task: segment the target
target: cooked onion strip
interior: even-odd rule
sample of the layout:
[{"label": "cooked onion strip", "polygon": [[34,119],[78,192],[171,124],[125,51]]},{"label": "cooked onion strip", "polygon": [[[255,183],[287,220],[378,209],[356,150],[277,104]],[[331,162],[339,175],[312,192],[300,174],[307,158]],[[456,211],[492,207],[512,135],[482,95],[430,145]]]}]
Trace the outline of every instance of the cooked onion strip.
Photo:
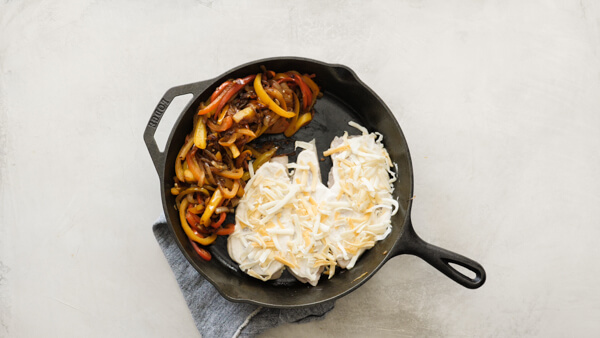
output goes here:
[{"label": "cooked onion strip", "polygon": [[217,172],[216,173],[217,175],[228,178],[233,179],[238,179],[242,177],[243,173],[243,169],[241,168],[237,168],[233,170],[228,170]]},{"label": "cooked onion strip", "polygon": [[235,180],[231,189],[226,188],[221,185],[218,186],[224,198],[229,199],[236,197],[239,187],[240,189],[240,184],[239,180]]},{"label": "cooked onion strip", "polygon": [[249,129],[245,128],[240,128],[235,131],[236,134],[249,136],[253,139],[257,137],[255,133]]},{"label": "cooked onion strip", "polygon": [[226,147],[232,146],[231,145],[235,142],[237,138],[237,134],[235,132],[234,134],[221,138],[218,142],[221,146]]},{"label": "cooked onion strip", "polygon": [[280,91],[275,88],[269,88],[264,91],[269,95],[269,96],[278,101],[275,102],[279,104],[284,111],[288,111],[287,106],[283,97],[283,95]]},{"label": "cooked onion strip", "polygon": [[202,186],[204,183],[205,174],[201,167],[199,165],[196,159],[195,154],[195,150],[197,149],[195,149],[187,153],[186,160],[189,169],[192,173],[198,185]]}]

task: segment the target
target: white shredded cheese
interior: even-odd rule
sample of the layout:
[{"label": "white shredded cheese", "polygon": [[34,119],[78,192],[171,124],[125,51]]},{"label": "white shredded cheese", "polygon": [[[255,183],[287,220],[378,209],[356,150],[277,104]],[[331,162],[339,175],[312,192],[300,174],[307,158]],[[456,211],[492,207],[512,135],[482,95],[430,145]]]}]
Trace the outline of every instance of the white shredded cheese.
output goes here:
[{"label": "white shredded cheese", "polygon": [[391,218],[399,209],[398,201],[392,197],[393,189],[392,183],[397,180],[397,171],[382,143],[383,137],[380,133],[369,133],[367,129],[354,122],[348,124],[359,130],[363,135],[350,137],[346,132],[332,141],[331,148],[322,153],[326,156],[331,156],[333,165],[328,188],[320,180],[319,162],[315,142],[296,141],[295,147],[303,149],[299,154],[296,163],[267,163],[255,172],[249,167],[251,179],[246,186],[245,193],[236,210],[236,225],[234,233],[229,236],[228,249],[231,257],[239,264],[241,269],[253,277],[263,280],[278,278],[285,267],[299,280],[316,286],[322,272],[332,278],[336,266],[349,269],[353,268],[362,253],[374,246],[376,242],[387,237],[391,231]]}]

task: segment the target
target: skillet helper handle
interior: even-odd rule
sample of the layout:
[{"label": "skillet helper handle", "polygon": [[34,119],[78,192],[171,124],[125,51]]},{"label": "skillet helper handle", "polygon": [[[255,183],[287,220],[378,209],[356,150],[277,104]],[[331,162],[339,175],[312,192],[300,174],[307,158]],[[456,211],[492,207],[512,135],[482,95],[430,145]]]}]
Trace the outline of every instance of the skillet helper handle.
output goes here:
[{"label": "skillet helper handle", "polygon": [[[478,288],[484,284],[486,277],[485,269],[478,263],[471,259],[450,251],[428,243],[421,239],[414,230],[410,222],[407,227],[406,231],[402,237],[402,242],[398,250],[394,255],[407,254],[411,254],[419,257],[456,282],[467,288],[474,289]],[[464,274],[452,266],[452,264],[460,266],[473,272],[476,275],[472,278]]]},{"label": "skillet helper handle", "polygon": [[171,88],[164,95],[157,105],[144,131],[144,140],[155,167],[159,175],[164,171],[165,160],[166,152],[161,152],[154,137],[155,134],[163,115],[173,100],[178,96],[189,94],[193,94],[195,96],[189,101],[192,102],[196,99],[196,96],[203,92],[212,82],[211,80],[183,85]]}]

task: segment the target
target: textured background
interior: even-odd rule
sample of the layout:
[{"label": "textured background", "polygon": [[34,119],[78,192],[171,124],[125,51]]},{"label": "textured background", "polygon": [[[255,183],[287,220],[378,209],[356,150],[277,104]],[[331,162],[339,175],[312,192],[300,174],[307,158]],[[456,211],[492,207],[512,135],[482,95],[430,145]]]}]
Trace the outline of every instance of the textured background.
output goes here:
[{"label": "textured background", "polygon": [[[162,210],[157,177],[142,139],[143,128],[161,95],[172,86],[211,78],[235,66],[258,58],[286,55],[302,56],[350,66],[392,108],[410,144],[415,174],[414,227],[425,240],[476,259],[487,269],[488,281],[480,290],[465,290],[414,256],[394,258],[362,288],[342,299],[323,322],[278,327],[265,333],[265,337],[344,336],[589,336],[600,331],[599,211],[600,189],[600,6],[597,1],[259,1],[14,1],[3,0],[0,9],[0,336],[19,337],[198,336],[185,302],[149,227]],[[185,102],[177,101],[167,113],[161,127],[167,131]]]}]

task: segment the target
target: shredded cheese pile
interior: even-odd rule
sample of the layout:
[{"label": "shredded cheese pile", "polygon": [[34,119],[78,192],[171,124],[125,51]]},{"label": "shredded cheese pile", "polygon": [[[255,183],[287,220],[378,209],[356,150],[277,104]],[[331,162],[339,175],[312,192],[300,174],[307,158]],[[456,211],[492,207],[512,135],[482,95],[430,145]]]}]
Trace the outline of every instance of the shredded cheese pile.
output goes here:
[{"label": "shredded cheese pile", "polygon": [[[278,161],[264,164],[247,183],[245,193],[236,210],[236,225],[234,233],[229,236],[228,243],[229,254],[247,274],[264,281],[278,278],[286,267],[298,280],[316,285],[321,275],[334,276],[336,266],[351,269],[364,251],[373,247],[377,241],[384,239],[391,231],[391,216],[397,211],[398,203],[392,198],[393,186],[396,177],[390,157],[382,144],[382,136],[377,133],[370,134],[365,128],[351,121],[350,125],[360,130],[363,135],[349,137],[347,133],[333,140],[330,148],[324,152],[323,156],[331,156],[333,164],[329,177],[329,187],[324,186],[320,180],[319,162],[314,142],[296,142],[296,146],[303,149],[296,162],[285,165]],[[290,181],[288,169],[294,170]]]}]

